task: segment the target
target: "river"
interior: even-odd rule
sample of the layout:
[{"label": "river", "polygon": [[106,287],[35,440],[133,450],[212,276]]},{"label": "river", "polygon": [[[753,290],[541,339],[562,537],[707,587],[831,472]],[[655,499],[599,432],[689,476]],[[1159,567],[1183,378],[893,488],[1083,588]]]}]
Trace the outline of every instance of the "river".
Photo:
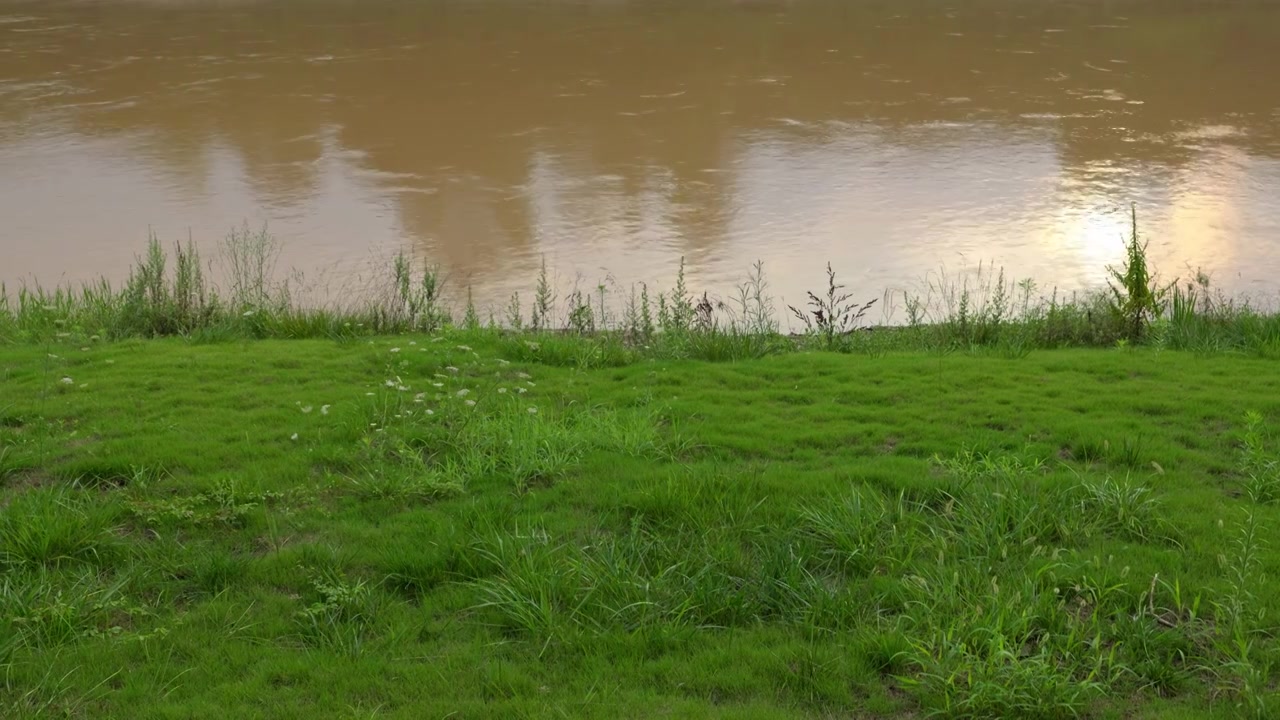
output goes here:
[{"label": "river", "polygon": [[1266,295],[1280,288],[1280,3],[1086,0],[577,0],[0,0],[0,282],[57,284],[123,276],[150,232],[166,242],[192,237],[208,251],[233,225],[266,226],[284,244],[280,264],[304,271],[314,287],[334,292],[401,249],[440,267],[456,292],[468,286],[482,303],[501,304],[511,291],[529,291],[544,258],[561,285],[670,283],[683,256],[691,288],[724,294],[760,259],[782,304],[821,284],[828,260],[859,298],[916,285],[939,268],[956,276],[994,262],[1014,277],[1071,290],[1097,286],[1120,256],[1133,202],[1156,265],[1168,279],[1202,267],[1225,291]]}]

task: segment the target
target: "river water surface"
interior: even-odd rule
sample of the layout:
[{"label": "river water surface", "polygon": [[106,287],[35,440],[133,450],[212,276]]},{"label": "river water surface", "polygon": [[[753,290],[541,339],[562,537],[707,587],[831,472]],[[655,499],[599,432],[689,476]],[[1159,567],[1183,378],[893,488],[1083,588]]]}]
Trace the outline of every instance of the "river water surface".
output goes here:
[{"label": "river water surface", "polygon": [[165,241],[192,237],[209,249],[233,225],[266,226],[286,244],[280,262],[339,286],[400,248],[441,266],[455,287],[470,285],[485,303],[530,287],[543,256],[562,280],[669,283],[681,256],[687,257],[691,286],[724,292],[759,258],[785,302],[820,283],[827,260],[861,296],[912,285],[939,266],[954,272],[993,260],[1014,275],[1073,290],[1098,284],[1119,256],[1130,204],[1135,202],[1155,260],[1167,277],[1201,266],[1231,292],[1273,293],[1280,277],[1280,3],[1088,0],[577,0],[0,0],[0,281],[51,283],[122,277],[150,231]]}]

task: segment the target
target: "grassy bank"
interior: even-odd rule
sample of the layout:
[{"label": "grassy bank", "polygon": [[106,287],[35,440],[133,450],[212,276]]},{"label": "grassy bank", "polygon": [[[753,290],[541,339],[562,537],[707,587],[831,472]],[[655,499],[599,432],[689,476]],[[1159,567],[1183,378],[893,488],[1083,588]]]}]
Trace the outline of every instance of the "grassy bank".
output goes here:
[{"label": "grassy bank", "polygon": [[264,233],[234,232],[207,263],[193,246],[150,246],[124,285],[0,291],[0,717],[1099,717],[1276,717],[1280,549],[1280,314],[1214,292],[1207,278],[1162,282],[1148,265],[1136,228],[1106,289],[1065,298],[987,267],[972,275],[929,274],[915,293],[868,293],[844,287],[831,267],[803,306],[777,306],[759,264],[727,298],[676,287],[555,288],[546,269],[503,308],[483,309],[449,296],[437,272],[396,258],[382,279],[330,306],[301,303],[297,284],[276,279],[274,239]]},{"label": "grassy bank", "polygon": [[[1280,555],[1279,372],[1262,353],[1189,353],[1124,344],[1103,349],[883,349],[851,354],[825,350],[821,330],[773,354],[778,338],[699,332],[672,333],[648,348],[628,337],[445,329],[388,336],[293,340],[92,340],[66,322],[45,338],[0,346],[0,715],[7,717],[409,717],[1275,717]],[[713,364],[673,350],[719,339],[746,360]],[[832,334],[834,351],[866,338],[942,332],[925,324],[891,333]]]},{"label": "grassy bank", "polygon": [[77,287],[0,287],[0,344],[58,342],[78,343],[175,336],[202,343],[271,338],[340,340],[449,329],[538,336],[543,361],[587,367],[625,363],[638,358],[738,360],[797,350],[818,349],[875,356],[889,351],[980,352],[1015,358],[1036,349],[1137,345],[1210,354],[1225,352],[1280,358],[1280,310],[1221,294],[1201,272],[1184,279],[1162,279],[1149,264],[1136,219],[1121,264],[1107,269],[1108,285],[1086,293],[1065,294],[1007,278],[1002,268],[982,265],[963,273],[930,272],[911,290],[848,288],[829,264],[800,305],[781,305],[772,294],[763,264],[756,263],[732,292],[717,296],[686,286],[683,261],[672,288],[662,290],[639,283],[624,288],[607,281],[591,287],[558,287],[545,263],[524,294],[514,293],[503,307],[476,307],[467,288],[449,288],[436,268],[417,266],[404,255],[336,292],[338,299],[324,303],[296,272],[281,276],[276,267],[279,245],[267,232],[233,231],[206,260],[190,242],[167,249],[153,238],[122,286],[104,280]]}]

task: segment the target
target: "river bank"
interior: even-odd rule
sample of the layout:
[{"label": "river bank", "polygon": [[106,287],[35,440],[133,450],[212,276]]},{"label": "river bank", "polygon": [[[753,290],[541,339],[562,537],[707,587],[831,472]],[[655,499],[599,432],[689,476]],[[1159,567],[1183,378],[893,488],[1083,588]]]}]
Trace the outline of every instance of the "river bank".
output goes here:
[{"label": "river bank", "polygon": [[1009,277],[996,265],[981,265],[968,273],[928,272],[912,291],[848,287],[831,264],[804,302],[784,305],[773,295],[763,262],[755,263],[731,292],[715,296],[687,285],[682,258],[673,287],[665,289],[639,284],[623,287],[611,282],[559,284],[546,264],[500,307],[475,305],[469,288],[449,287],[438,270],[399,254],[379,273],[321,303],[306,299],[295,272],[277,272],[279,244],[267,231],[234,230],[207,259],[194,244],[176,244],[169,250],[153,238],[121,285],[104,280],[78,286],[0,288],[0,343],[85,342],[176,336],[195,342],[319,338],[348,341],[370,336],[455,329],[518,340],[543,362],[589,366],[625,363],[640,358],[735,360],[814,348],[875,356],[890,351],[973,352],[1018,357],[1037,349],[1129,346],[1280,358],[1280,306],[1222,293],[1203,272],[1169,279],[1152,267],[1134,215],[1122,262],[1107,266],[1108,285],[1090,292],[1065,294]]}]

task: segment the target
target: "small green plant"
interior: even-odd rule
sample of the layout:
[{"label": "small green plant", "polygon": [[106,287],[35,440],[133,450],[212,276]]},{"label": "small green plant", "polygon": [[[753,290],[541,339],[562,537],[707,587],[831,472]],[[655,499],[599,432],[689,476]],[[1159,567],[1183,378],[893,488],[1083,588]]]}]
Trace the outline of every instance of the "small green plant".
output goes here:
[{"label": "small green plant", "polygon": [[474,302],[472,287],[468,284],[467,293],[467,299],[463,321],[463,327],[469,331],[475,331],[480,329],[481,325],[480,315]]},{"label": "small green plant", "polygon": [[149,526],[193,526],[224,525],[234,527],[242,526],[249,515],[265,503],[281,499],[284,494],[276,492],[248,490],[235,480],[222,480],[208,490],[190,495],[156,498],[142,494],[126,503],[126,507],[134,517]]},{"label": "small green plant", "polygon": [[449,322],[448,313],[443,305],[441,276],[437,268],[425,266],[419,274],[410,258],[402,253],[395,256],[392,269],[395,295],[398,305],[390,307],[375,307],[371,324],[377,329],[390,329],[402,323],[413,329],[429,332],[438,330]]},{"label": "small green plant", "polygon": [[1264,542],[1259,536],[1259,527],[1255,516],[1250,512],[1239,527],[1239,536],[1230,555],[1224,553],[1219,556],[1219,562],[1227,576],[1227,589],[1215,604],[1217,611],[1219,644],[1226,661],[1218,670],[1219,678],[1236,699],[1238,708],[1248,717],[1264,720],[1273,717],[1273,661],[1258,650],[1258,642],[1265,619],[1265,606],[1259,604],[1255,587],[1266,580],[1259,569]]},{"label": "small green plant", "polygon": [[568,329],[579,335],[586,335],[594,332],[596,328],[596,317],[590,301],[590,297],[585,295],[579,290],[575,288],[569,295],[567,299],[568,305]]},{"label": "small green plant", "polygon": [[350,580],[339,570],[308,571],[310,587],[315,600],[296,614],[296,623],[304,642],[311,646],[333,650],[351,656],[359,656],[363,651],[375,618],[375,604],[370,586],[363,580]]},{"label": "small green plant", "polygon": [[1280,460],[1268,454],[1264,446],[1265,423],[1261,414],[1255,411],[1248,411],[1245,416],[1245,430],[1240,452],[1239,469],[1242,475],[1245,494],[1252,501],[1259,504],[1273,504],[1280,501]]},{"label": "small green plant", "polygon": [[745,334],[756,335],[768,335],[777,332],[777,322],[775,318],[774,301],[770,293],[769,283],[765,274],[763,261],[756,261],[746,279],[737,286],[734,301],[736,308],[733,325],[735,330]]},{"label": "small green plant", "polygon": [[279,310],[287,299],[287,290],[275,279],[276,267],[282,247],[278,240],[265,227],[254,233],[247,225],[234,229],[222,240],[220,258],[227,284],[227,301],[232,312]]},{"label": "small green plant", "polygon": [[837,283],[835,272],[829,262],[826,269],[828,282],[825,296],[819,296],[811,291],[807,293],[809,310],[805,312],[793,306],[788,306],[792,313],[804,326],[806,335],[819,337],[826,349],[835,349],[837,339],[857,330],[867,311],[876,303],[877,299],[873,299],[859,306],[856,302],[852,302],[852,294],[844,292],[845,285]]},{"label": "small green plant", "polygon": [[687,287],[685,277],[686,263],[682,255],[678,268],[675,287],[669,294],[658,294],[658,326],[663,333],[678,340],[692,330],[696,312],[694,299]]},{"label": "small green plant", "polygon": [[[524,330],[524,321],[519,293],[513,293],[505,309],[505,319],[507,327],[518,332]],[[494,325],[491,317],[490,324],[491,329]]]},{"label": "small green plant", "polygon": [[550,329],[554,320],[552,314],[556,299],[549,280],[545,256],[542,257],[536,286],[531,318],[531,328],[535,331]]},{"label": "small green plant", "polygon": [[1108,266],[1111,310],[1124,329],[1124,339],[1134,342],[1142,341],[1151,322],[1162,315],[1166,306],[1166,299],[1170,289],[1176,282],[1161,286],[1150,267],[1147,251],[1148,244],[1140,239],[1135,206],[1131,210],[1131,234],[1125,245],[1125,258],[1120,268]]}]

